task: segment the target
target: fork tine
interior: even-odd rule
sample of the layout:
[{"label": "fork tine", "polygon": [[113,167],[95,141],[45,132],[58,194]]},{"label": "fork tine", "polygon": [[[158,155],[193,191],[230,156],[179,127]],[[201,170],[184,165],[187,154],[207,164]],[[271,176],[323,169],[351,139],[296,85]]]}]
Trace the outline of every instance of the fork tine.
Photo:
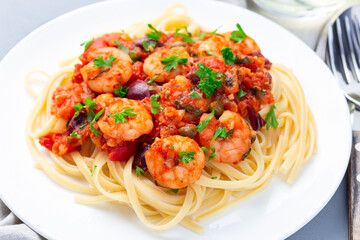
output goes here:
[{"label": "fork tine", "polygon": [[360,69],[360,26],[358,17],[355,15],[352,20],[353,26],[354,34],[352,34],[356,56],[358,66]]},{"label": "fork tine", "polygon": [[327,43],[326,60],[328,65],[330,66],[333,73],[338,81],[339,85],[343,88],[344,88],[346,84],[344,80],[340,80],[343,79],[342,73],[343,72],[338,70],[338,62],[337,60],[339,59],[334,57],[339,55],[338,47],[336,45],[336,40],[334,34],[334,30],[331,23],[329,21],[328,24],[328,34]]},{"label": "fork tine", "polygon": [[350,35],[354,35],[354,27],[352,23],[353,22],[349,20],[349,16],[345,15],[344,18],[345,29],[347,44],[347,49],[350,56],[347,58],[349,63],[349,66],[353,75],[355,81],[356,79],[358,83],[359,81],[360,83],[360,73],[355,56],[354,44],[353,39]]},{"label": "fork tine", "polygon": [[335,22],[336,33],[337,35],[339,45],[340,55],[342,67],[342,72],[344,75],[344,79],[349,85],[351,82],[350,78],[351,79],[353,79],[351,72],[351,71],[345,57],[345,50],[343,38],[344,36],[342,33],[342,28],[340,20],[341,18],[340,16]]}]

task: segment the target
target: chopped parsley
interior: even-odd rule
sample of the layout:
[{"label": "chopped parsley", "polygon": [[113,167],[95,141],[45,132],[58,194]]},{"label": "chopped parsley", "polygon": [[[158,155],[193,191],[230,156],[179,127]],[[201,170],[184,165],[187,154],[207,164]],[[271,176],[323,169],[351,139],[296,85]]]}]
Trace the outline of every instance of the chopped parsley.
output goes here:
[{"label": "chopped parsley", "polygon": [[93,168],[91,175],[91,178],[95,172],[95,171],[97,167],[97,165],[94,165]]},{"label": "chopped parsley", "polygon": [[100,134],[100,131],[96,129],[93,125],[100,117],[104,112],[105,109],[103,109],[97,113],[94,117],[90,124],[90,127],[91,133],[92,131],[97,138]]},{"label": "chopped parsley", "polygon": [[147,34],[148,39],[151,39],[157,41],[161,38],[161,33],[154,28],[151,24],[148,24],[148,27],[153,30],[153,31]]},{"label": "chopped parsley", "polygon": [[85,106],[88,106],[89,108],[89,110],[87,112],[87,119],[89,122],[93,120],[95,116],[95,115],[93,111],[97,106],[98,105],[89,98],[86,98],[85,101]]},{"label": "chopped parsley", "polygon": [[74,132],[73,131],[70,135],[70,137],[74,137],[78,139],[82,138],[81,137],[78,133]]},{"label": "chopped parsley", "polygon": [[[176,28],[176,34],[175,32],[174,36],[181,36],[183,37],[183,41],[186,43],[191,42],[195,42],[199,40],[192,38],[192,34],[188,31],[186,26],[183,26],[179,28]],[[182,29],[184,29],[186,33],[187,34],[183,33],[178,32]]]},{"label": "chopped parsley", "polygon": [[221,137],[225,139],[227,136],[226,131],[226,127],[222,128],[221,127],[217,127],[217,129],[213,138],[211,142],[210,143],[210,150],[212,151],[210,155],[208,160],[210,161],[212,159],[216,156],[215,151],[215,147],[212,147],[211,145],[216,138],[220,136]]},{"label": "chopped parsley", "polygon": [[277,118],[276,120],[275,112],[274,110],[276,109],[275,105],[272,105],[272,106],[265,119],[266,123],[266,129],[270,129],[268,128],[273,127],[275,129],[277,129],[278,125]]},{"label": "chopped parsley", "polygon": [[167,191],[172,192],[176,194],[178,193],[179,189],[171,189]]},{"label": "chopped parsley", "polygon": [[199,69],[196,73],[196,75],[200,77],[201,80],[199,84],[199,88],[204,92],[207,98],[211,98],[211,94],[214,94],[216,89],[221,87],[222,81],[224,77],[224,74],[218,72],[214,72],[213,69],[207,67],[203,64],[198,64]]},{"label": "chopped parsley", "polygon": [[232,31],[231,34],[230,40],[235,41],[233,42],[238,43],[240,42],[244,39],[248,37],[247,36],[241,27],[240,24],[236,24],[236,25],[238,29],[239,30]]},{"label": "chopped parsley", "polygon": [[225,64],[230,65],[232,63],[234,63],[234,55],[232,51],[231,52],[231,48],[227,47],[226,47],[221,50],[222,56],[224,58],[225,62]]},{"label": "chopped parsley", "polygon": [[84,106],[80,103],[76,103],[78,104],[74,105],[74,108],[76,111],[73,117],[74,118],[76,118],[80,113],[81,109],[85,108],[85,106]]},{"label": "chopped parsley", "polygon": [[208,151],[209,150],[205,147],[201,147],[201,148],[203,151],[205,155]]},{"label": "chopped parsley", "polygon": [[133,50],[129,55],[133,62],[133,63],[137,61],[139,58],[139,56],[137,55],[135,50]]},{"label": "chopped parsley", "polygon": [[153,50],[155,48],[156,44],[155,42],[151,42],[149,43],[145,41],[143,41],[143,47],[145,51],[150,52],[150,51],[149,47],[151,46]]},{"label": "chopped parsley", "polygon": [[115,116],[115,123],[117,124],[121,122],[128,122],[126,118],[127,117],[133,117],[137,116],[137,113],[133,112],[134,108],[126,108],[120,112],[116,112],[115,114],[111,114],[110,117],[113,116]]},{"label": "chopped parsley", "polygon": [[144,170],[142,169],[138,166],[136,166],[136,176],[139,177],[143,172],[144,174]]},{"label": "chopped parsley", "polygon": [[169,147],[173,150],[174,150],[174,146]]},{"label": "chopped parsley", "polygon": [[114,42],[119,49],[128,54],[129,54],[129,49],[123,45],[120,41],[116,41]]},{"label": "chopped parsley", "polygon": [[193,91],[191,91],[189,95],[193,98],[191,99],[201,99],[201,97],[197,91],[196,93],[193,89]]},{"label": "chopped parsley", "polygon": [[224,37],[222,34],[217,33],[217,31],[218,29],[213,30],[215,31],[209,32],[204,32],[200,34],[199,30],[197,30],[197,35],[198,35],[200,40],[202,41],[205,36],[208,35],[216,35]]},{"label": "chopped parsley", "polygon": [[159,75],[155,75],[153,78],[149,78],[151,79],[147,81],[148,86],[149,85],[153,85],[154,80],[159,77]]},{"label": "chopped parsley", "polygon": [[102,56],[98,56],[97,58],[93,60],[94,65],[97,67],[112,67],[113,63],[114,62],[118,59],[117,58],[113,58],[115,57],[111,54],[108,59],[104,60]]},{"label": "chopped parsley", "polygon": [[83,124],[80,126],[79,125],[79,129],[83,129],[86,125],[86,124],[87,123]]},{"label": "chopped parsley", "polygon": [[150,97],[151,103],[151,113],[153,114],[157,114],[159,113],[159,109],[161,110],[160,104],[157,101],[159,97],[159,94],[156,94]]},{"label": "chopped parsley", "polygon": [[172,55],[166,58],[161,59],[161,63],[165,65],[163,68],[164,71],[167,71],[168,74],[172,69],[176,69],[178,64],[181,65],[186,65],[188,61],[188,59],[186,58],[180,58],[183,56],[178,56]]},{"label": "chopped parsley", "polygon": [[207,45],[205,45],[206,53],[207,51],[208,56],[212,56],[213,54],[210,50],[209,46]]},{"label": "chopped parsley", "polygon": [[246,96],[247,93],[245,92],[241,89],[240,90],[238,93],[238,97],[241,98],[245,96]]},{"label": "chopped parsley", "polygon": [[184,163],[188,163],[193,160],[194,160],[194,158],[195,152],[193,151],[180,151],[179,154],[179,159],[177,160],[184,162]]},{"label": "chopped parsley", "polygon": [[242,156],[242,160],[243,160],[250,154],[251,150],[251,148],[249,148],[249,150]]},{"label": "chopped parsley", "polygon": [[86,51],[93,41],[93,39],[92,39],[88,41],[86,41],[80,44],[82,45],[79,46],[84,46],[84,51]]},{"label": "chopped parsley", "polygon": [[213,176],[215,177],[211,177],[211,179],[217,179],[217,176]]},{"label": "chopped parsley", "polygon": [[197,125],[197,132],[199,132],[205,129],[209,123],[212,118],[213,118],[215,113],[214,110],[215,109],[213,109],[209,116],[203,121],[201,122]]},{"label": "chopped parsley", "polygon": [[212,151],[209,157],[208,161],[212,160],[216,155],[215,152],[215,148],[214,147],[210,147],[211,152]]},{"label": "chopped parsley", "polygon": [[114,93],[116,96],[121,98],[125,96],[129,88],[125,86],[122,86],[120,83],[120,87],[114,91]]}]

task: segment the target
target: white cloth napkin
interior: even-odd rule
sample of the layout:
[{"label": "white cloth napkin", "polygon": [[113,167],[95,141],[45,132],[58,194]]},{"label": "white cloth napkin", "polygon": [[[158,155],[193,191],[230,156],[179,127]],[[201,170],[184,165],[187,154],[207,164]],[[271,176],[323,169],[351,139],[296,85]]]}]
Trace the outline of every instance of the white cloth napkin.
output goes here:
[{"label": "white cloth napkin", "polygon": [[13,240],[42,240],[43,238],[41,237],[36,233],[32,230],[19,219],[8,209],[4,203],[0,200],[0,239]]}]

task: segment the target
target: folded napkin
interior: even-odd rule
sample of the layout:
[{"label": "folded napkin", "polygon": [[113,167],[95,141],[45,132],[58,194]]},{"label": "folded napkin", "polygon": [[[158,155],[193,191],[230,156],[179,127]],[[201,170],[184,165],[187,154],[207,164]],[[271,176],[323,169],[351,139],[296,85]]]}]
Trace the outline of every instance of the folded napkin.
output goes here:
[{"label": "folded napkin", "polygon": [[8,209],[4,203],[0,200],[0,239],[13,240],[42,240],[43,238],[32,230],[19,219]]}]

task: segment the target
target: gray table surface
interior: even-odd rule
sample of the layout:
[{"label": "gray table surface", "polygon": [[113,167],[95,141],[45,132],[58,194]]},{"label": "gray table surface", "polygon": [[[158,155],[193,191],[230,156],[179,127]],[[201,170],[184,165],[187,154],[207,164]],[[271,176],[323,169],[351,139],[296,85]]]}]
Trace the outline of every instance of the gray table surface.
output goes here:
[{"label": "gray table surface", "polygon": [[[35,29],[48,21],[69,11],[92,3],[98,2],[98,0],[5,0],[0,0],[0,60],[23,38]],[[329,202],[317,216],[297,232],[288,238],[290,240],[319,240],[323,239],[330,240],[339,240],[348,238],[348,218],[346,196],[346,186],[347,182],[345,176],[339,187],[335,194]],[[290,25],[284,26],[296,34],[307,43],[310,47],[314,48],[322,27],[322,23],[316,24],[311,24],[312,28],[306,28],[306,23],[301,27],[296,29]],[[228,2],[239,5],[264,14],[259,10],[255,8],[251,2],[243,0],[227,0]]]}]

